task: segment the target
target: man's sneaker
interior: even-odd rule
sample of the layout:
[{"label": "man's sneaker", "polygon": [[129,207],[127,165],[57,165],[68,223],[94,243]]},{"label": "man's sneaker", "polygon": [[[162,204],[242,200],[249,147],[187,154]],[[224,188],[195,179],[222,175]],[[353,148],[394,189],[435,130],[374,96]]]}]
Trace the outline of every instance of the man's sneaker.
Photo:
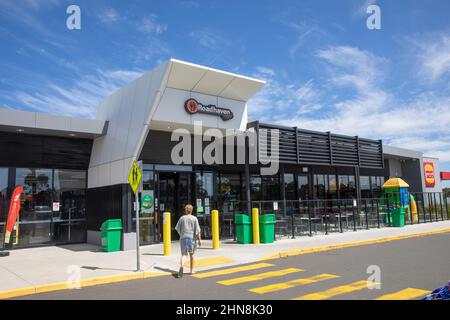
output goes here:
[{"label": "man's sneaker", "polygon": [[183,277],[183,267],[180,267],[178,274],[178,277],[181,278]]}]

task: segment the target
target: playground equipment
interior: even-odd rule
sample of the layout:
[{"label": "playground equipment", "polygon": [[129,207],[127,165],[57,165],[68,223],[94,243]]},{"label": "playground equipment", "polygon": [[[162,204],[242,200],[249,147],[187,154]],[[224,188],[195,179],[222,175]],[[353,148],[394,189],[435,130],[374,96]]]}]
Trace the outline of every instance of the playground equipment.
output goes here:
[{"label": "playground equipment", "polygon": [[[385,198],[388,202],[390,214],[391,224],[394,227],[404,227],[405,223],[405,217],[408,221],[410,218],[410,203],[409,185],[405,181],[400,178],[390,178],[383,186]],[[416,207],[416,213],[417,211],[417,205]]]},{"label": "playground equipment", "polygon": [[418,218],[418,213],[417,204],[415,198],[411,193],[410,195],[410,207],[411,211],[412,219],[414,223],[418,223],[419,217]]}]

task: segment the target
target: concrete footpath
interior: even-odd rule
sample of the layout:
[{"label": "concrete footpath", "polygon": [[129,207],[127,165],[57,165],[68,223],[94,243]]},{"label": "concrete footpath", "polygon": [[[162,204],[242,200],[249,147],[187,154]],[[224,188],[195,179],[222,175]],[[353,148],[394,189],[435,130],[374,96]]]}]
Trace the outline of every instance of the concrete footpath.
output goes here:
[{"label": "concrete footpath", "polygon": [[[102,253],[99,247],[86,244],[47,247],[17,250],[11,252],[10,257],[0,257],[0,299],[35,293],[67,289],[67,280],[73,280],[73,274],[79,272],[81,279],[81,287],[124,281],[128,280],[169,275],[178,270],[178,264],[180,251],[178,242],[172,242],[172,255],[167,257],[163,256],[163,245],[159,244],[141,247],[141,272],[136,272],[136,251],[131,251],[111,253]],[[327,235],[316,235],[312,237],[299,237],[295,239],[286,239],[278,240],[272,244],[250,245],[240,245],[230,241],[223,241],[219,250],[212,250],[211,241],[203,241],[203,245],[197,253],[198,262],[196,270],[201,271],[219,267],[230,266],[295,255],[338,249],[347,247],[399,240],[403,238],[418,237],[438,233],[450,233],[450,221],[408,226],[400,229],[394,228],[363,230],[355,232],[335,233]]]}]

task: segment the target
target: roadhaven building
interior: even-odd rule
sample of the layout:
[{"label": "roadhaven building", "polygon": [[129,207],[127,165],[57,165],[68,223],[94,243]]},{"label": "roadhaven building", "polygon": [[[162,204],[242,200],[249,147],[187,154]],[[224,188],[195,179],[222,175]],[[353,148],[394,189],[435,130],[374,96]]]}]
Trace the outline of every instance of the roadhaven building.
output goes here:
[{"label": "roadhaven building", "polygon": [[[99,227],[108,218],[119,218],[123,220],[124,248],[133,247],[135,234],[135,222],[133,210],[134,197],[128,183],[128,173],[133,160],[141,161],[143,173],[142,194],[148,195],[154,204],[141,212],[141,243],[146,244],[161,241],[158,231],[162,211],[171,211],[175,223],[186,203],[193,203],[198,215],[207,218],[211,209],[218,208],[224,216],[231,211],[246,210],[250,201],[308,201],[324,199],[363,199],[379,197],[384,181],[390,177],[401,177],[409,183],[412,192],[440,192],[439,159],[425,157],[419,152],[386,146],[381,141],[255,122],[247,122],[247,102],[265,85],[263,81],[172,59],[104,99],[98,108],[96,119],[81,119],[5,109],[0,110],[0,236],[2,240],[11,195],[15,185],[22,185],[21,209],[13,240],[13,248],[81,242],[100,243]],[[260,133],[279,132],[279,172],[271,176],[261,176],[260,165],[233,164],[209,165],[174,164],[171,160],[171,150],[177,142],[171,140],[171,131],[183,127],[193,134],[195,121],[201,121],[204,129],[234,130],[237,134],[252,127],[260,138]],[[258,161],[268,148],[267,139],[258,138]],[[222,219],[222,224],[231,226],[231,219]]]}]

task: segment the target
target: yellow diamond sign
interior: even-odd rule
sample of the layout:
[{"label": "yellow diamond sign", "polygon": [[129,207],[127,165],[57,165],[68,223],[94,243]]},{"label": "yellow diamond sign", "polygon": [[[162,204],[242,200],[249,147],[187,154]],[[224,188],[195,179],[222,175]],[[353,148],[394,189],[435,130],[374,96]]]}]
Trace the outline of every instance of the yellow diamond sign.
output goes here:
[{"label": "yellow diamond sign", "polygon": [[134,161],[129,174],[128,179],[130,185],[134,193],[136,193],[136,191],[140,183],[142,176],[142,174],[136,162],[137,161]]}]

